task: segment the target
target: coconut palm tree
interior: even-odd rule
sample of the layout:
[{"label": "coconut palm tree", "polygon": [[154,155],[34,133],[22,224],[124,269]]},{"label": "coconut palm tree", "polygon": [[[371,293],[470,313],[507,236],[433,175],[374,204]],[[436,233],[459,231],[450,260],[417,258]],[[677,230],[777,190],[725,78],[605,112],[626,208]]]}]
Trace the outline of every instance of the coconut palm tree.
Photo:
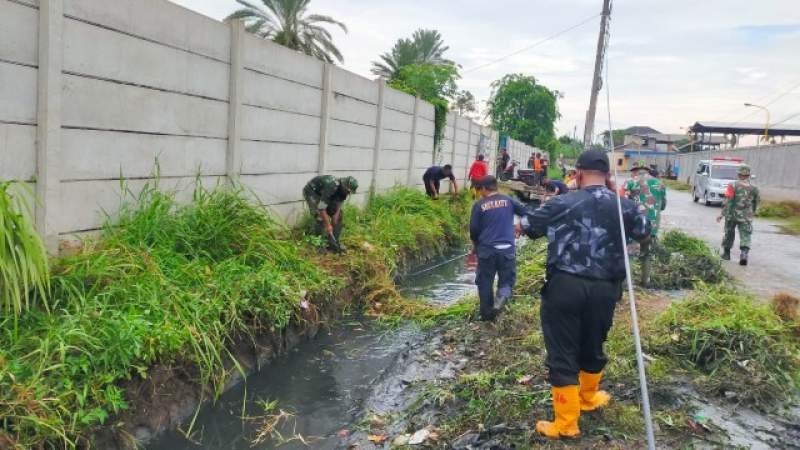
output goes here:
[{"label": "coconut palm tree", "polygon": [[322,25],[327,24],[335,25],[347,32],[345,25],[329,16],[314,14],[308,14],[307,9],[311,0],[261,0],[262,6],[246,0],[235,0],[244,7],[228,16],[226,20],[244,20],[247,31],[256,35],[330,63],[334,62],[334,58],[342,63],[344,58],[338,48],[334,45],[331,33]]},{"label": "coconut palm tree", "polygon": [[398,74],[402,67],[411,64],[422,64],[443,65],[454,64],[442,56],[450,48],[444,45],[441,34],[435,30],[420,29],[414,32],[411,39],[402,38],[397,41],[390,52],[380,55],[381,61],[374,61],[372,71],[376,75],[391,79]]}]

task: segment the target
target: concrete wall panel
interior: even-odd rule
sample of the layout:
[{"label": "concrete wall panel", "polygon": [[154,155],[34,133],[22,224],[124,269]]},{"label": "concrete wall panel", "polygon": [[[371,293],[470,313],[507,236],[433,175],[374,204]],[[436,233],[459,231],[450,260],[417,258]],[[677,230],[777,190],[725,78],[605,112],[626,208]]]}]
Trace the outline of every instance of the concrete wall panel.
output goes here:
[{"label": "concrete wall panel", "polygon": [[331,145],[328,149],[327,167],[329,171],[344,171],[348,170],[361,171],[371,171],[372,165],[373,149],[369,149],[335,146]]},{"label": "concrete wall panel", "polygon": [[420,102],[419,113],[420,117],[424,118],[432,122],[435,120],[435,109],[433,105],[427,102]]},{"label": "concrete wall panel", "polygon": [[375,137],[375,128],[370,126],[362,125],[331,119],[329,123],[329,143],[333,145],[368,148],[370,149],[374,147]]},{"label": "concrete wall panel", "polygon": [[374,127],[376,125],[377,107],[373,104],[367,103],[363,101],[341,95],[335,94],[331,106],[331,118],[367,125]]},{"label": "concrete wall panel", "polygon": [[67,127],[74,127],[170,134],[217,137],[225,138],[227,134],[228,103],[109,82],[76,76],[64,75],[63,124]]},{"label": "concrete wall panel", "polygon": [[220,22],[167,1],[159,0],[139,0],[135,1],[125,0],[69,0],[64,2],[64,11],[66,16],[98,24],[178,48],[214,58],[229,63],[230,41],[230,30],[228,26]]},{"label": "concrete wall panel", "polygon": [[65,129],[62,133],[62,179],[67,180],[118,179],[121,174],[123,178],[140,178],[153,176],[158,161],[158,171],[162,177],[191,177],[201,173],[205,175],[225,175],[227,140],[174,136],[169,136],[89,130]]},{"label": "concrete wall panel", "polygon": [[29,125],[6,124],[0,123],[0,180],[32,180],[36,171],[36,127]]},{"label": "concrete wall panel", "polygon": [[243,184],[253,190],[263,204],[272,205],[297,201],[302,201],[302,190],[306,183],[316,175],[314,171],[313,173],[293,173],[289,174],[281,173],[261,175],[256,176],[252,175],[243,175],[239,178]]},{"label": "concrete wall panel", "polygon": [[266,142],[242,141],[242,174],[249,175],[280,173],[310,173],[317,170],[318,162],[319,146],[315,144],[297,144],[277,142]]},{"label": "concrete wall panel", "polygon": [[433,156],[433,152],[420,151],[415,154],[415,165],[417,169],[426,169],[433,165],[434,165]]},{"label": "concrete wall panel", "polygon": [[[106,220],[107,214],[115,215],[123,203],[133,201],[130,195],[122,196],[120,189],[120,182],[116,180],[90,180],[88,181],[65,182],[60,185],[61,202],[57,206],[60,212],[57,216],[58,220],[55,226],[60,234],[67,234],[79,231],[93,230],[101,227]],[[191,176],[186,178],[162,178],[159,182],[159,189],[166,191],[175,191],[179,202],[188,202],[191,198],[195,186],[196,178]],[[128,180],[125,184],[126,188],[134,196],[138,195],[144,185],[153,180]],[[225,182],[221,177],[201,177],[201,183],[206,187],[211,188]]]},{"label": "concrete wall panel", "polygon": [[242,100],[244,104],[316,116],[320,117],[322,92],[320,89],[252,71],[245,70],[243,76],[243,85]]},{"label": "concrete wall panel", "polygon": [[281,78],[316,87],[321,88],[323,65],[321,61],[282,46],[261,39],[249,34],[245,34],[243,57],[245,67]]},{"label": "concrete wall panel", "polygon": [[80,21],[67,19],[64,23],[64,71],[71,72],[126,82],[173,91],[209,97],[222,100],[228,100],[228,83],[229,65],[225,63],[85,23]]},{"label": "concrete wall panel", "polygon": [[383,117],[383,128],[386,130],[390,130],[408,132],[412,131],[413,121],[413,115],[408,114],[389,109],[385,109]]},{"label": "concrete wall panel", "polygon": [[382,148],[388,150],[394,150],[408,152],[411,144],[411,137],[410,133],[383,129],[382,137]]},{"label": "concrete wall panel", "polygon": [[388,108],[403,112],[410,114],[413,114],[414,110],[414,104],[415,100],[413,96],[410,95],[392,88],[387,88],[385,91],[385,104]]},{"label": "concrete wall panel", "polygon": [[256,140],[278,142],[308,144],[318,144],[319,140],[320,122],[319,118],[287,112],[243,106],[242,117],[243,121],[241,135],[242,140]]},{"label": "concrete wall panel", "polygon": [[38,60],[37,56],[38,50],[38,10],[5,0],[0,0],[0,59],[19,63],[36,65]]},{"label": "concrete wall panel", "polygon": [[417,133],[421,135],[429,136],[430,137],[434,136],[435,132],[435,124],[433,121],[425,119],[420,117],[417,124]]},{"label": "concrete wall panel", "polygon": [[397,151],[384,149],[381,153],[379,163],[379,167],[382,171],[384,169],[391,170],[406,170],[408,166],[409,155],[407,151]]},{"label": "concrete wall panel", "polygon": [[421,135],[417,135],[416,140],[417,151],[420,152],[424,151],[429,152],[433,152],[433,146],[434,140],[432,136]]},{"label": "concrete wall panel", "polygon": [[0,61],[0,121],[17,122],[35,124],[37,115],[37,69],[14,64],[10,64]]},{"label": "concrete wall panel", "polygon": [[407,169],[397,169],[393,170],[383,169],[378,172],[377,184],[378,190],[386,190],[398,185],[405,185],[407,174]]},{"label": "concrete wall panel", "polygon": [[368,79],[347,71],[337,66],[332,66],[331,75],[332,91],[373,104],[377,104],[378,100],[378,87],[376,83]]}]

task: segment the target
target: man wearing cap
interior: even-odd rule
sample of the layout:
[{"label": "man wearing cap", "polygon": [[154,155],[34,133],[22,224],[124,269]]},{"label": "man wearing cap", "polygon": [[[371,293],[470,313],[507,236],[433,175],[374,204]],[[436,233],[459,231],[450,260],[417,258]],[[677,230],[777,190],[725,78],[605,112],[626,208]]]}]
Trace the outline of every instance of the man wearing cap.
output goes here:
[{"label": "man wearing cap", "polygon": [[647,287],[650,282],[650,271],[653,248],[659,230],[661,213],[666,207],[666,188],[662,182],[654,176],[644,160],[639,160],[631,169],[632,178],[625,183],[621,195],[635,202],[645,210],[652,227],[651,239],[643,242],[640,247],[641,285]]},{"label": "man wearing cap", "polygon": [[336,178],[330,175],[321,175],[313,178],[306,184],[303,190],[303,196],[309,208],[311,214],[315,219],[315,233],[327,238],[329,243],[329,249],[338,252],[344,251],[339,243],[339,239],[343,226],[343,215],[341,207],[350,194],[355,193],[358,187],[358,181],[352,177]]},{"label": "man wearing cap", "polygon": [[438,198],[440,187],[440,181],[445,178],[449,178],[452,185],[454,194],[458,194],[458,188],[451,164],[441,166],[434,165],[428,168],[423,175],[423,183],[424,183],[427,195],[434,199]]},{"label": "man wearing cap", "polygon": [[[480,303],[480,319],[486,321],[493,320],[511,294],[516,278],[515,241],[514,216],[523,214],[527,211],[524,205],[508,196],[499,193],[497,179],[492,176],[485,176],[475,183],[481,198],[473,204],[470,222],[470,237],[473,243],[473,252],[477,254],[478,263],[475,282],[478,287]],[[496,275],[498,279],[497,293],[495,298],[494,286]]]},{"label": "man wearing cap", "polygon": [[749,251],[751,243],[752,227],[752,221],[760,200],[760,196],[758,188],[752,185],[750,179],[751,172],[749,166],[741,165],[738,169],[738,180],[728,186],[726,192],[721,214],[717,219],[717,223],[725,218],[724,233],[722,244],[723,250],[722,259],[731,260],[730,252],[734,242],[736,227],[739,231],[740,247],[740,265],[746,266],[748,262]]},{"label": "man wearing cap", "polygon": [[[550,438],[575,437],[580,433],[578,423],[581,411],[590,411],[605,406],[610,399],[609,393],[599,390],[599,384],[607,359],[602,348],[612,323],[615,306],[622,296],[622,283],[626,275],[625,262],[626,243],[622,239],[616,193],[609,174],[609,162],[605,152],[590,150],[581,154],[577,163],[577,191],[556,197],[521,218],[520,230],[533,239],[546,236],[549,242],[546,269],[547,279],[542,291],[540,318],[547,353],[546,364],[552,389],[554,420],[537,422],[536,431]],[[642,240],[650,238],[651,230],[647,215],[628,199],[622,197],[621,202],[624,229],[628,238]]]}]

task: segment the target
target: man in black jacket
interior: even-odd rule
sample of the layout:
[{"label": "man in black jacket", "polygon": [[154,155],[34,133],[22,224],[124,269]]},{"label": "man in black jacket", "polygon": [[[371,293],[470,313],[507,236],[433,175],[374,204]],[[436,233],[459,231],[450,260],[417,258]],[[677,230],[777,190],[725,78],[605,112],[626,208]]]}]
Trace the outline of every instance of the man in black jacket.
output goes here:
[{"label": "man in black jacket", "polygon": [[[585,151],[577,161],[579,191],[555,197],[536,210],[524,216],[519,228],[532,239],[548,236],[547,280],[542,290],[542,300],[540,317],[547,355],[546,362],[552,387],[555,421],[538,421],[536,431],[550,438],[574,437],[579,434],[578,421],[581,411],[590,411],[606,405],[610,398],[609,394],[599,390],[599,384],[607,359],[602,348],[612,323],[615,306],[622,294],[622,283],[626,275],[624,262],[626,247],[621,235],[617,197],[609,175],[609,163],[606,154],[600,151]],[[640,241],[650,237],[650,224],[645,213],[628,199],[621,199],[623,222],[627,236]]]}]

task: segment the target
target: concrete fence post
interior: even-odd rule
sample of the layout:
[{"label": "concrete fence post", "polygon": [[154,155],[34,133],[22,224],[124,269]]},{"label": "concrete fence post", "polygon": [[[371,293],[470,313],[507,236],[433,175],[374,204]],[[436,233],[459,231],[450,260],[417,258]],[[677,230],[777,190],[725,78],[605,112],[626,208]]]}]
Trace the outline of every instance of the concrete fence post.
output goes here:
[{"label": "concrete fence post", "polygon": [[385,103],[385,94],[386,84],[385,79],[379,78],[376,82],[378,85],[378,97],[376,121],[375,141],[373,150],[372,173],[372,177],[370,189],[372,195],[377,191],[377,181],[379,172],[380,160],[380,154],[382,150],[383,122]]},{"label": "concrete fence post", "polygon": [[450,164],[455,168],[456,160],[456,155],[457,141],[456,143],[457,135],[457,127],[459,115],[453,114],[453,128],[452,143],[451,156],[451,160]]},{"label": "concrete fence post", "polygon": [[466,186],[468,176],[470,156],[472,151],[472,147],[471,140],[472,134],[473,122],[470,118],[469,122],[468,133],[466,158],[465,163],[464,182]]},{"label": "concrete fence post", "polygon": [[58,253],[58,230],[56,226],[60,201],[61,165],[62,87],[63,43],[63,0],[39,0],[38,76],[36,175],[36,185],[37,201],[35,218],[37,229],[45,244],[48,251],[53,254]]},{"label": "concrete fence post", "polygon": [[328,146],[328,134],[330,118],[330,106],[332,102],[332,90],[331,86],[332,72],[332,64],[324,63],[322,82],[322,97],[320,123],[319,150],[318,159],[318,174],[322,175],[326,170],[326,162]]},{"label": "concrete fence post", "polygon": [[408,165],[407,180],[406,184],[412,187],[412,180],[415,167],[416,138],[418,125],[417,124],[419,115],[420,101],[419,97],[415,97],[414,102],[414,111],[412,123],[411,138],[409,156]]},{"label": "concrete fence post", "polygon": [[229,182],[233,183],[238,182],[242,163],[240,138],[242,107],[242,96],[244,64],[243,59],[243,51],[245,32],[243,21],[238,20],[230,21],[231,35],[230,60],[229,91],[228,136],[226,163],[226,172]]}]

